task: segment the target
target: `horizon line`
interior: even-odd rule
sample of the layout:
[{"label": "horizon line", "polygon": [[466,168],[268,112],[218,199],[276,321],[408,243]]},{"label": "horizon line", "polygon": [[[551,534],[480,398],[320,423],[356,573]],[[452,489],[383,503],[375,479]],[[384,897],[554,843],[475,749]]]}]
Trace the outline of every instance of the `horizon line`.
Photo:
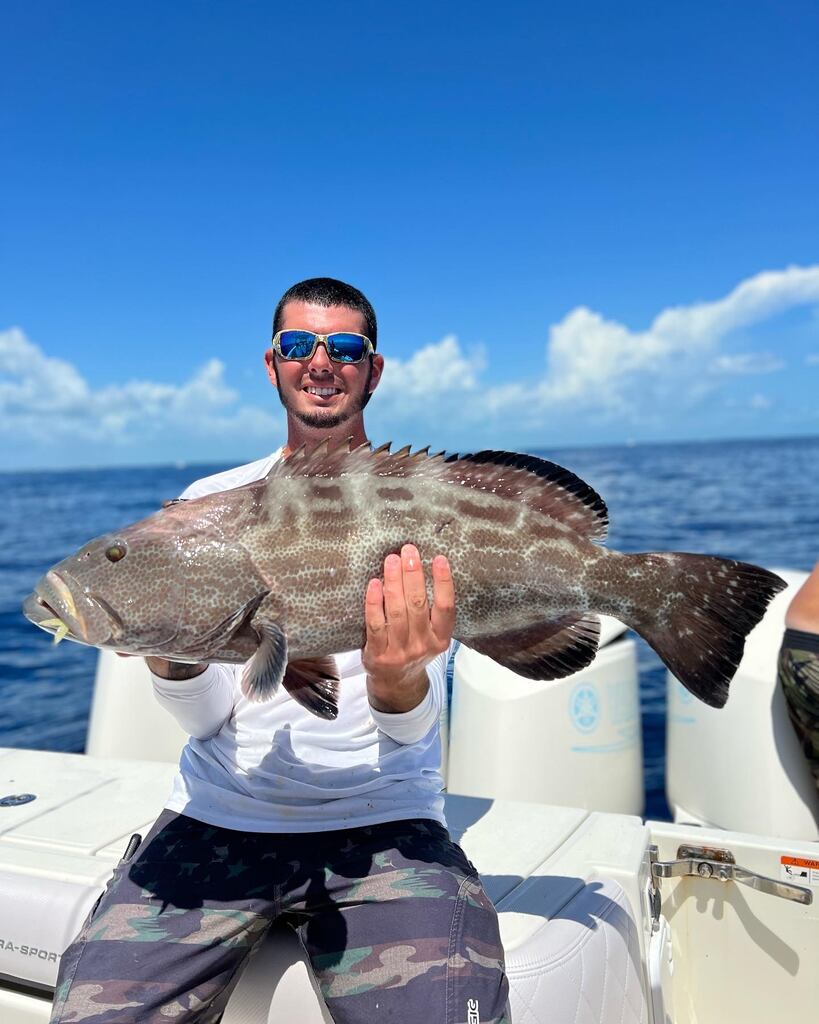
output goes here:
[{"label": "horizon line", "polygon": [[[779,442],[819,441],[819,433],[808,434],[713,438],[687,438],[668,440],[642,440],[632,439],[616,442],[560,444],[543,446],[525,445],[520,450],[530,454],[541,452],[629,449],[641,447],[671,447],[695,444],[699,445],[756,443],[767,444]],[[136,462],[132,463],[4,468],[0,467],[0,475],[49,473],[102,472],[116,470],[172,469],[180,470],[199,467],[231,467],[245,464],[254,458],[241,460],[174,460],[154,462]],[[464,454],[454,452],[444,449],[447,454]],[[264,453],[255,458],[265,458]],[[499,447],[494,450],[510,450]]]}]

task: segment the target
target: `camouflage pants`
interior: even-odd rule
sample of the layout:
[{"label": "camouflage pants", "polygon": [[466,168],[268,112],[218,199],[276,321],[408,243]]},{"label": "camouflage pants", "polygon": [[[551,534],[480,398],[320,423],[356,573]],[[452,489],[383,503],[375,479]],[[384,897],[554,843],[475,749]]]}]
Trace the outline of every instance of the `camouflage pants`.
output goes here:
[{"label": "camouflage pants", "polygon": [[790,717],[819,789],[819,634],[786,629],[779,657],[779,678],[787,703]]},{"label": "camouflage pants", "polygon": [[440,824],[425,820],[395,822],[337,832],[282,835],[238,832],[208,825],[164,810],[134,858],[118,866],[101,899],[61,961],[51,1022],[94,1024],[212,1024],[219,1021],[242,966],[274,920],[283,918],[295,927],[308,954],[328,1008],[337,1024],[370,1024],[373,1020],[405,1024],[507,1024],[507,989],[496,914],[471,863]]}]

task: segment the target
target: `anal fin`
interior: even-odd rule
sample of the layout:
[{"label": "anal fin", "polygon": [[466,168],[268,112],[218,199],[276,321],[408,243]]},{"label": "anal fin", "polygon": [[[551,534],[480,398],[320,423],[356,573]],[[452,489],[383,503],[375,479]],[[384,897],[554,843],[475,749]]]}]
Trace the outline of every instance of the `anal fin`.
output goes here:
[{"label": "anal fin", "polygon": [[323,719],[334,720],[338,714],[338,686],[340,678],[335,659],[331,656],[289,662],[283,677],[283,684],[292,698],[315,715]]},{"label": "anal fin", "polygon": [[542,681],[563,678],[588,666],[596,656],[600,631],[599,619],[594,615],[584,616],[565,616],[560,619],[539,623],[521,630],[494,635],[462,639],[466,645],[486,655],[517,674],[529,679]]}]

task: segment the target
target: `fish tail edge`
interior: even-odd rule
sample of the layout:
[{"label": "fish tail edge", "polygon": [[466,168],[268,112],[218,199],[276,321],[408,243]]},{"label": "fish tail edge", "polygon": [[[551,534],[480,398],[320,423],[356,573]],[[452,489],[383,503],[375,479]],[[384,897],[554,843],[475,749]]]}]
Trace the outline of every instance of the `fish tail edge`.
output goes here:
[{"label": "fish tail edge", "polygon": [[742,658],[747,636],[763,617],[770,602],[787,585],[778,575],[753,564],[703,555],[674,553],[644,555],[652,560],[663,559],[673,571],[667,579],[667,594],[673,594],[667,612],[659,619],[630,624],[652,647],[670,670],[687,689],[709,706],[721,709],[727,701],[730,683]]}]

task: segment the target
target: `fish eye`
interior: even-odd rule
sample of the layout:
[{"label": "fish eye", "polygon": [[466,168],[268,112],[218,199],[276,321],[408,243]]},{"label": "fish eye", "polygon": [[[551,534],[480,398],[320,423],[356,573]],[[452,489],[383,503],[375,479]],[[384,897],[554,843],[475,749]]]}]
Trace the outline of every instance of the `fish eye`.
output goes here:
[{"label": "fish eye", "polygon": [[115,542],[108,547],[105,551],[105,557],[112,562],[117,562],[124,558],[127,552],[125,545],[121,542]]}]

